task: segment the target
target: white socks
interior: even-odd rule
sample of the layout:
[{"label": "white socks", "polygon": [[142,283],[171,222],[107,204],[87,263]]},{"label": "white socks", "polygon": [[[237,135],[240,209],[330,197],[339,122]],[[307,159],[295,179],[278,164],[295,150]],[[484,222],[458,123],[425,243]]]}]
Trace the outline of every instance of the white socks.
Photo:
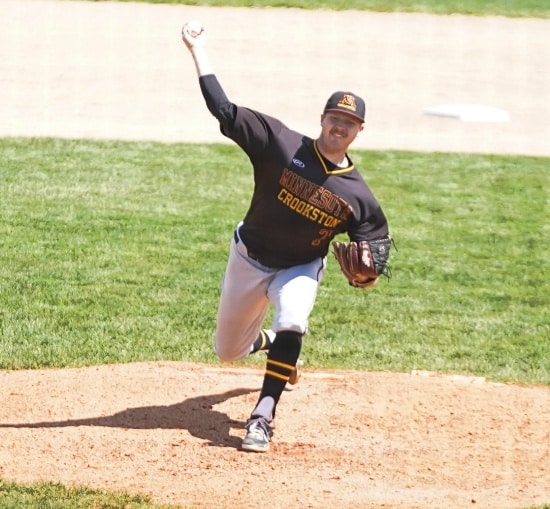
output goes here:
[{"label": "white socks", "polygon": [[260,416],[265,418],[270,421],[272,420],[273,412],[275,404],[274,399],[270,396],[266,396],[260,401],[252,413],[253,416]]}]

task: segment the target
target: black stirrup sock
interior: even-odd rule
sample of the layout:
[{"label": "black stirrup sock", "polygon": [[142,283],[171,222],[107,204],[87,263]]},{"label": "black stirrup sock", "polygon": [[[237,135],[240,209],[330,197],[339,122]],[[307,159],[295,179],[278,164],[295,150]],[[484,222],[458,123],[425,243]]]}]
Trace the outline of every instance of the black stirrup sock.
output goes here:
[{"label": "black stirrup sock", "polygon": [[254,342],[250,353],[254,353],[263,350],[269,350],[271,343],[269,337],[267,333],[264,329],[261,329],[259,334],[257,338]]},{"label": "black stirrup sock", "polygon": [[[263,384],[258,403],[265,397],[270,396],[274,401],[276,406],[279,400],[287,382],[298,360],[300,354],[302,342],[302,334],[292,331],[282,331],[277,333],[274,341],[270,346],[266,362]],[[274,408],[272,417],[274,417],[275,411]]]}]

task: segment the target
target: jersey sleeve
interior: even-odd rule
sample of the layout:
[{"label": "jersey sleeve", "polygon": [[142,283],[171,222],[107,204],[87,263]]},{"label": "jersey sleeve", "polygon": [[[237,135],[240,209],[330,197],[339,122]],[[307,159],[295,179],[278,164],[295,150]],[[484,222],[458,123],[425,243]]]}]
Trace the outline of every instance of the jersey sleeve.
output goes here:
[{"label": "jersey sleeve", "polygon": [[214,74],[199,77],[200,88],[208,109],[219,122],[221,133],[235,142],[251,157],[255,157],[268,147],[270,141],[278,136],[284,126],[279,120],[248,108],[236,105],[229,100],[219,82]]},{"label": "jersey sleeve", "polygon": [[354,241],[371,240],[388,235],[389,231],[388,221],[379,203],[366,184],[364,184],[362,198],[353,207],[353,214],[348,229],[348,233],[350,240]]},{"label": "jersey sleeve", "polygon": [[360,241],[361,240],[373,240],[377,238],[385,236],[389,233],[389,229],[386,217],[380,206],[379,206],[374,210],[360,222],[350,226],[349,233],[350,240]]},{"label": "jersey sleeve", "polygon": [[243,150],[252,160],[262,156],[261,155],[264,151],[268,150],[272,142],[278,138],[284,126],[279,120],[264,114],[248,108],[237,106],[235,120],[233,124],[230,128],[222,126],[222,133],[240,146]]},{"label": "jersey sleeve", "polygon": [[228,99],[221,85],[214,74],[200,76],[199,80],[200,88],[208,109],[219,122],[222,129],[230,129],[233,125],[235,120],[237,107]]}]

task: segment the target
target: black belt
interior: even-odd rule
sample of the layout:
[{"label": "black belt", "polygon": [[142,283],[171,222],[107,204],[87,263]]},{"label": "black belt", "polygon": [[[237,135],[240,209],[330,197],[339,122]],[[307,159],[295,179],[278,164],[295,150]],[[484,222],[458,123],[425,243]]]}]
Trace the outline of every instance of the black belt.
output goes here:
[{"label": "black belt", "polygon": [[[264,265],[261,261],[257,255],[250,251],[246,245],[245,246],[245,247],[247,251],[248,257]],[[236,244],[238,244],[241,240],[236,229],[234,231],[234,239]]]}]

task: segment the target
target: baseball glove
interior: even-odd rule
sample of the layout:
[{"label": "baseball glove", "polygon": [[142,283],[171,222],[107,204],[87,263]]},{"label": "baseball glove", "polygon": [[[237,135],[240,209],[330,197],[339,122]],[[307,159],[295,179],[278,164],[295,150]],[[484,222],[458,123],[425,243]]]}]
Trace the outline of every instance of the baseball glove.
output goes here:
[{"label": "baseball glove", "polygon": [[379,275],[384,275],[390,279],[391,274],[387,265],[389,257],[392,238],[388,235],[384,237],[369,241],[354,241],[347,243],[333,241],[333,251],[343,273],[350,285],[359,288],[365,288],[374,286],[378,281]]}]

